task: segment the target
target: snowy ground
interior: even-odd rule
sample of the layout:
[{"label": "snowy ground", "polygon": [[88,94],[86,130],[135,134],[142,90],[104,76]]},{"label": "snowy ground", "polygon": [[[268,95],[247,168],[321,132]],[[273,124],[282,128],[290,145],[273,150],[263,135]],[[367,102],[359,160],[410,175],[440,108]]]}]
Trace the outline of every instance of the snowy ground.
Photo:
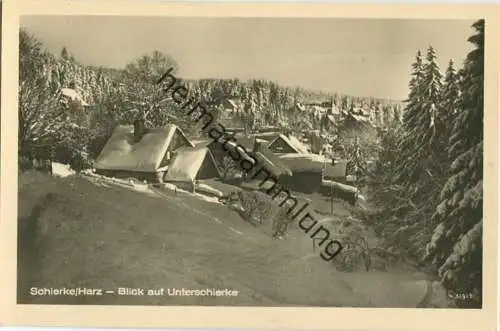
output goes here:
[{"label": "snowy ground", "polygon": [[[43,194],[50,191],[55,199],[42,216],[46,230],[38,240],[46,244],[37,270],[21,271],[21,277],[35,276],[40,286],[66,286],[81,284],[90,287],[136,286],[159,287],[227,287],[238,289],[241,294],[234,298],[138,298],[123,299],[67,298],[92,304],[121,304],[125,302],[137,304],[177,304],[256,306],[308,306],[313,305],[351,307],[415,307],[422,302],[439,302],[438,306],[444,306],[443,295],[436,290],[437,296],[429,294],[433,286],[426,275],[414,270],[399,267],[384,271],[339,272],[330,264],[324,261],[312,250],[311,239],[299,229],[292,229],[285,240],[274,240],[246,222],[236,213],[223,206],[205,201],[201,197],[166,184],[160,189],[129,181],[86,176],[65,178],[51,178],[20,179],[20,217],[26,217]],[[348,212],[342,204],[335,204],[336,215],[342,215]],[[38,298],[39,302],[55,299]]]}]

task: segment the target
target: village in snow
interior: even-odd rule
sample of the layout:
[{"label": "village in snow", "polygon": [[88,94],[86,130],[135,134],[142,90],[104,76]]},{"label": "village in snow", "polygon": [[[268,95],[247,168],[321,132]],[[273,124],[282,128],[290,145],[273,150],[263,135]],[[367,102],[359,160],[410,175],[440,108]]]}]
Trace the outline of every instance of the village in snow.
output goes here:
[{"label": "village in snow", "polygon": [[[482,61],[484,21],[464,23],[474,51],[461,63],[446,59],[447,68],[439,69],[439,50],[425,44],[405,58],[406,81],[396,82],[409,88],[405,101],[385,97],[355,96],[339,92],[287,86],[270,79],[206,78],[185,78],[190,96],[205,106],[211,117],[210,125],[183,110],[156,80],[171,66],[182,75],[182,62],[165,51],[147,50],[118,69],[84,60],[83,50],[74,51],[65,39],[38,37],[35,22],[20,29],[19,136],[19,237],[18,302],[40,304],[130,304],[153,305],[263,306],[385,307],[413,308],[471,308],[481,306],[481,276],[482,196],[482,99],[477,96],[482,93]],[[217,288],[237,291],[235,296],[131,296],[115,294],[118,287],[178,288]],[[110,291],[104,296],[30,296],[27,290],[33,286],[102,288]],[[224,139],[212,139],[210,131],[216,124],[225,127]],[[334,252],[329,250],[335,242],[339,248]]]}]

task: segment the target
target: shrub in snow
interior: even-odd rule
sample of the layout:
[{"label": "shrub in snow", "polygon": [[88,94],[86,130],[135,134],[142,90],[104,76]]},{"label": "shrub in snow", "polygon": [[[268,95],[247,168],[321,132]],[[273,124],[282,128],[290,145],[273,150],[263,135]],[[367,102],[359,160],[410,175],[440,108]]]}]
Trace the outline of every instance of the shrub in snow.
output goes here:
[{"label": "shrub in snow", "polygon": [[371,250],[364,236],[365,227],[361,221],[350,217],[341,221],[340,224],[335,224],[332,235],[343,244],[343,250],[337,255],[333,261],[333,263],[337,270],[349,272],[362,269],[369,270],[372,262]]},{"label": "shrub in snow", "polygon": [[274,235],[283,235],[286,230],[287,226],[290,221],[288,216],[286,213],[288,207],[284,205],[280,208],[278,199],[275,201],[269,197],[269,195],[259,191],[252,191],[240,190],[229,194],[227,201],[230,208],[238,210],[245,220],[255,226],[270,225],[272,226]]}]

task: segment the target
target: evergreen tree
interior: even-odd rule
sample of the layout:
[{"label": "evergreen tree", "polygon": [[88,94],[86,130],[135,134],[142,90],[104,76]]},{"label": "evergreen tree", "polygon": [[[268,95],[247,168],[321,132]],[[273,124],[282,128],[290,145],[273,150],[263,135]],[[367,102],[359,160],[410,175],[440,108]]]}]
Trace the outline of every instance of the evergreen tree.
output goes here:
[{"label": "evergreen tree", "polygon": [[417,53],[416,61],[413,65],[412,76],[410,82],[410,91],[407,101],[401,129],[402,137],[397,149],[397,155],[395,171],[388,184],[392,187],[392,191],[385,206],[392,218],[387,224],[390,245],[396,246],[415,258],[421,257],[424,246],[430,235],[431,229],[428,223],[433,211],[433,205],[428,202],[438,195],[439,182],[441,173],[441,164],[435,156],[443,152],[436,149],[436,139],[437,135],[436,126],[437,110],[441,97],[441,76],[437,63],[434,49],[430,47],[427,52],[426,63],[423,62],[421,51]]},{"label": "evergreen tree", "polygon": [[[439,150],[445,150],[452,132],[454,119],[457,115],[459,104],[459,100],[460,90],[458,76],[454,66],[453,60],[450,60],[445,74],[444,83],[442,91],[442,101],[439,110],[436,126],[439,133]],[[448,166],[449,162],[446,153],[442,153],[442,163]]]},{"label": "evergreen tree", "polygon": [[397,106],[394,106],[394,120],[397,124],[401,123],[402,118],[402,114],[401,107],[399,105],[395,105]]},{"label": "evergreen tree", "polygon": [[256,107],[258,111],[262,112],[266,110],[266,102],[264,94],[263,88],[259,88],[259,89],[256,96]]},{"label": "evergreen tree", "polygon": [[423,84],[425,89],[423,103],[425,108],[429,110],[430,114],[430,121],[429,125],[430,129],[428,135],[431,144],[433,148],[440,147],[437,144],[438,135],[439,135],[436,123],[438,120],[438,107],[441,103],[442,77],[437,61],[436,54],[434,48],[430,46],[427,53]]},{"label": "evergreen tree", "polygon": [[455,68],[453,60],[450,60],[445,75],[443,89],[443,107],[444,113],[443,118],[446,117],[450,119],[449,123],[453,117],[453,115],[457,115],[459,92],[460,94],[459,76]]},{"label": "evergreen tree", "polygon": [[361,146],[359,137],[356,137],[353,145],[349,147],[348,156],[349,157],[348,162],[350,170],[349,173],[356,175],[356,185],[362,185],[364,180],[363,176],[366,168],[366,161],[364,156],[361,150]]},{"label": "evergreen tree", "polygon": [[449,155],[453,160],[450,168],[451,174],[441,192],[440,198],[441,202],[436,209],[433,220],[437,225],[431,240],[426,248],[426,259],[436,264],[439,268],[439,274],[445,287],[456,292],[465,293],[473,293],[473,300],[461,300],[458,304],[462,306],[481,307],[482,301],[482,221],[483,135],[484,27],[484,20],[480,20],[472,24],[477,33],[468,39],[476,48],[468,54],[463,70],[460,103],[460,112],[457,114],[449,144]]},{"label": "evergreen tree", "polygon": [[397,162],[398,171],[395,173],[395,182],[415,182],[419,175],[415,169],[421,162],[414,162],[420,155],[416,155],[415,144],[422,145],[422,137],[418,137],[429,123],[428,113],[422,108],[423,90],[424,66],[421,50],[418,50],[415,63],[412,64],[412,74],[409,85],[410,89],[409,95],[406,101],[407,103],[403,117],[402,130],[404,134],[398,148],[400,152],[401,156]]},{"label": "evergreen tree", "polygon": [[392,106],[391,105],[387,105],[383,107],[384,113],[384,124],[385,126],[389,126],[390,124],[394,119],[394,110]]},{"label": "evergreen tree", "polygon": [[420,51],[417,55],[417,60],[413,67],[414,71],[410,84],[410,92],[406,109],[403,119],[403,128],[405,135],[402,140],[400,148],[401,156],[398,168],[397,181],[408,188],[414,189],[414,193],[419,188],[415,184],[420,184],[425,177],[435,178],[440,172],[434,168],[439,168],[439,162],[435,162],[434,156],[442,151],[437,150],[437,131],[436,127],[437,109],[440,103],[441,97],[441,75],[437,64],[435,50],[431,46],[428,50],[426,58],[427,62],[424,66]]},{"label": "evergreen tree", "polygon": [[70,55],[65,46],[62,48],[61,55],[60,55],[63,60],[68,60],[70,59]]}]

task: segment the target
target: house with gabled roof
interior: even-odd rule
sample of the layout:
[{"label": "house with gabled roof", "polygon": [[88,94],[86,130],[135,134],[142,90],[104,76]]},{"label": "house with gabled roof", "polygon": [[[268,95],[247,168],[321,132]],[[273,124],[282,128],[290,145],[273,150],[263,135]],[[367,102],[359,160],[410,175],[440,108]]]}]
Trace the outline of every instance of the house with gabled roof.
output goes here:
[{"label": "house with gabled roof", "polygon": [[146,128],[145,124],[143,120],[136,120],[133,126],[129,125],[119,125],[115,129],[96,160],[94,166],[96,173],[110,177],[125,178],[132,177],[153,182],[162,181],[163,175],[167,171],[169,163],[179,148],[184,147],[195,147],[192,143],[178,126],[171,124],[161,128]]},{"label": "house with gabled roof", "polygon": [[307,147],[294,136],[287,136],[283,134],[278,134],[280,135],[271,141],[267,147],[274,153],[289,153],[308,154],[309,152]]},{"label": "house with gabled roof", "polygon": [[175,156],[173,158],[168,170],[164,176],[164,181],[169,182],[191,182],[197,180],[202,180],[222,177],[221,173],[217,165],[214,157],[209,148],[202,146],[196,147],[182,147],[176,150]]},{"label": "house with gabled roof", "polygon": [[282,154],[277,156],[286,167],[292,171],[293,175],[292,177],[283,179],[291,189],[301,192],[314,192],[320,189],[323,180],[327,179],[339,182],[345,182],[347,174],[347,160],[339,159],[334,160],[315,154]]},{"label": "house with gabled roof", "polygon": [[271,151],[267,148],[265,143],[260,142],[256,142],[252,155],[255,158],[259,165],[265,169],[271,174],[278,178],[281,176],[292,176],[293,174],[292,172],[283,161]]},{"label": "house with gabled roof", "polygon": [[219,107],[222,111],[221,113],[223,117],[231,116],[237,114],[241,112],[243,108],[243,105],[241,101],[237,98],[226,98],[213,102],[213,106]]}]

